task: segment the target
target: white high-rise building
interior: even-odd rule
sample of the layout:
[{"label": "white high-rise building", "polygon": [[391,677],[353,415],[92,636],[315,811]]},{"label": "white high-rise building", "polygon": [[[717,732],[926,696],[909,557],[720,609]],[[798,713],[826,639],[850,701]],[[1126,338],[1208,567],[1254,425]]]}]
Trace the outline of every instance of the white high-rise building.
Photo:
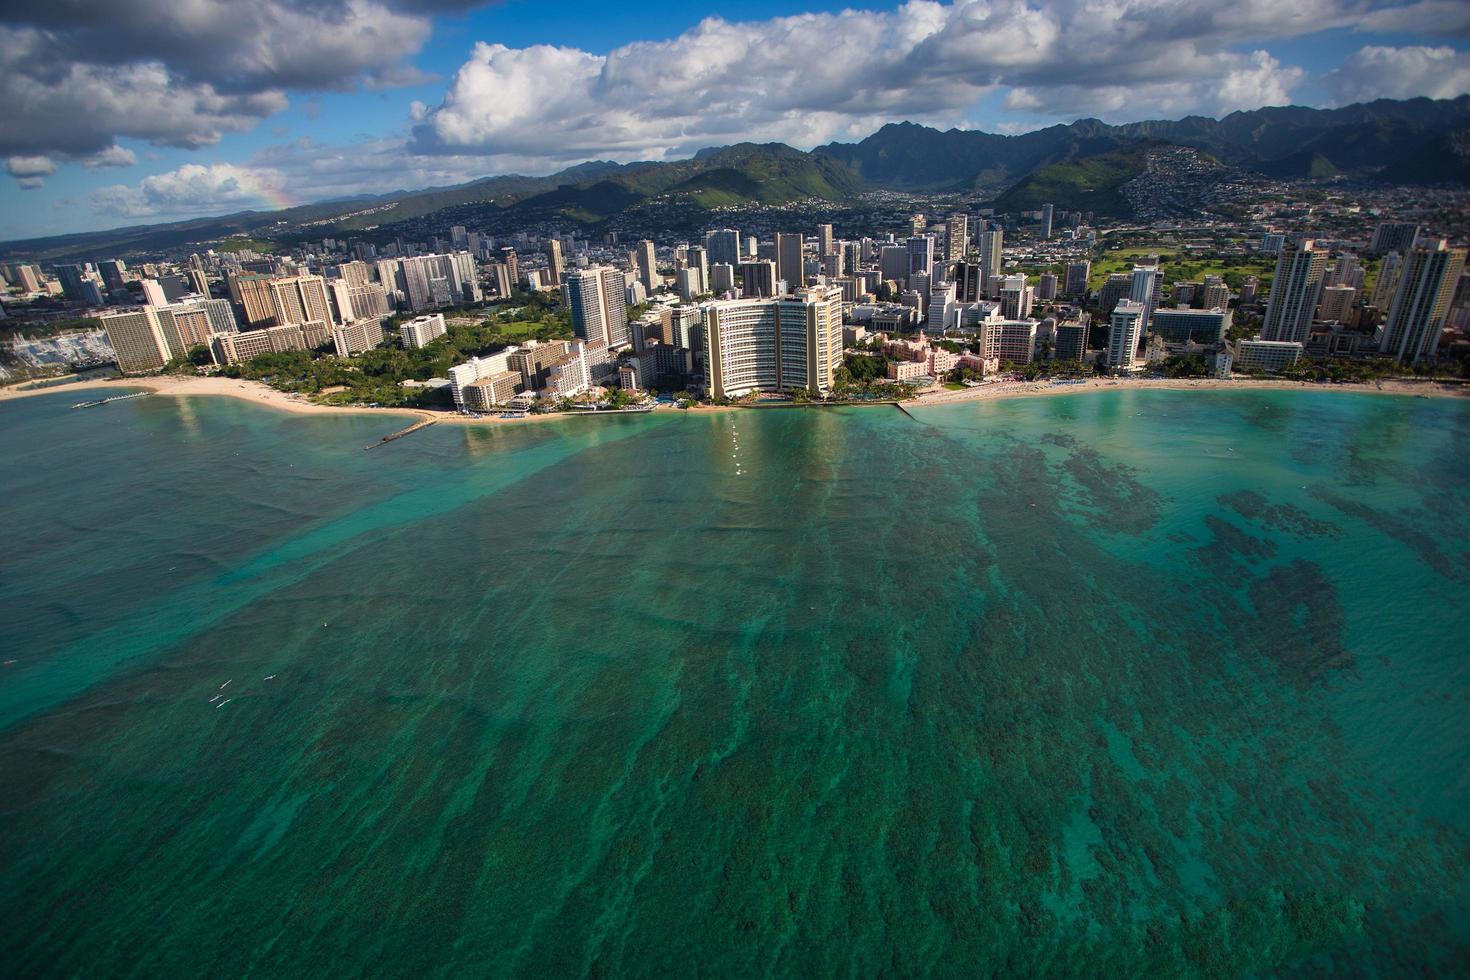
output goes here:
[{"label": "white high-rise building", "polygon": [[950,262],[957,262],[963,260],[968,250],[968,215],[961,213],[957,213],[950,216],[946,222],[946,259]]},{"label": "white high-rise building", "polygon": [[1260,338],[1269,341],[1304,343],[1309,336],[1313,317],[1319,302],[1328,252],[1316,248],[1311,239],[1284,244],[1280,251],[1269,295]]},{"label": "white high-rise building", "polygon": [[979,259],[983,280],[983,287],[987,295],[993,296],[998,289],[1001,277],[1003,258],[1003,233],[1000,228],[980,233],[978,247]]},{"label": "white high-rise building", "polygon": [[705,353],[709,394],[715,398],[736,398],[754,391],[805,391],[816,397],[831,391],[832,376],[842,357],[842,303],[840,286],[803,289],[795,294],[772,299],[739,300],[708,303],[703,306]]},{"label": "white high-rise building", "polygon": [[1112,371],[1133,371],[1136,354],[1144,329],[1145,306],[1131,299],[1120,301],[1113,311],[1110,321],[1106,365]]},{"label": "white high-rise building", "polygon": [[1465,249],[1449,249],[1444,240],[1439,240],[1431,247],[1417,246],[1406,253],[1393,302],[1383,328],[1380,351],[1408,365],[1435,354],[1455,290],[1466,263]]},{"label": "white high-rise building", "polygon": [[590,357],[597,363],[601,353],[628,341],[627,309],[625,305],[625,282],[622,272],[610,266],[592,266],[568,273],[565,278],[574,334],[585,343]]}]

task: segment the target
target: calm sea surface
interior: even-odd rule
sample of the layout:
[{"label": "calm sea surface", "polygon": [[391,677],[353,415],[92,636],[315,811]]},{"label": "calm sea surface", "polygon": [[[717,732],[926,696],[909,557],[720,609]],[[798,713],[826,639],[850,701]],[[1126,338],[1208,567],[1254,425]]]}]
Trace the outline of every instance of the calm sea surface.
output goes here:
[{"label": "calm sea surface", "polygon": [[143,398],[79,412],[64,393],[0,406],[0,973],[9,976],[1309,976],[1461,976],[1470,964],[1470,403],[1323,392],[1131,391],[897,411],[876,408],[587,419],[490,428],[443,425],[364,453],[398,418],[292,416],[225,399]]}]

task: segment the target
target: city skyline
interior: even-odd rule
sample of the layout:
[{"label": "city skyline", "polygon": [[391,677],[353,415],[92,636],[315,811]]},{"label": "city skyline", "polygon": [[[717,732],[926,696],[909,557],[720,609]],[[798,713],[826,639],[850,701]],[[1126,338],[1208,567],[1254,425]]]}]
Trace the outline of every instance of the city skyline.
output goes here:
[{"label": "city skyline", "polygon": [[[1248,7],[1217,14],[1191,2],[1119,10],[1100,25],[1078,4],[911,4],[749,3],[732,12],[657,3],[626,12],[573,1],[551,16],[517,0],[497,4],[358,0],[339,10],[276,2],[254,5],[248,14],[203,0],[185,15],[141,1],[67,11],[9,6],[0,18],[6,68],[0,146],[6,165],[0,240],[99,229],[453,183],[504,172],[546,174],[589,159],[666,160],[745,140],[786,142],[803,150],[830,141],[856,141],[893,120],[1011,134],[1091,116],[1115,123],[1290,104],[1332,106],[1381,97],[1453,97],[1470,90],[1466,8],[1436,0],[1389,4],[1316,3],[1288,8]],[[815,63],[800,53],[818,43],[833,56]]]}]

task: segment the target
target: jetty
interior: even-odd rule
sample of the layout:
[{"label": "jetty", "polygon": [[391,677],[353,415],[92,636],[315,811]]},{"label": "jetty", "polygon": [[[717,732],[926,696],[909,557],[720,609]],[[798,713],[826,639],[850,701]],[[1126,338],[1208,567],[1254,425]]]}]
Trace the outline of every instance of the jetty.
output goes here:
[{"label": "jetty", "polygon": [[366,451],[402,438],[415,432],[436,424],[439,420],[435,418],[424,418],[404,428],[384,436],[377,442],[363,447]]},{"label": "jetty", "polygon": [[152,392],[144,391],[120,395],[113,396],[101,399],[80,402],[72,405],[71,409],[82,409],[101,406],[110,403],[118,401],[139,398],[152,394]]}]

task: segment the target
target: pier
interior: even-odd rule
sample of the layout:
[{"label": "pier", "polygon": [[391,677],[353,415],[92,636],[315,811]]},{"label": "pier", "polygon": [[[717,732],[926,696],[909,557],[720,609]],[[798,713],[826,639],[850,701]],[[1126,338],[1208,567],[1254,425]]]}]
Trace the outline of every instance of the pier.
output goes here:
[{"label": "pier", "polygon": [[426,418],[418,421],[404,428],[384,436],[376,443],[370,444],[364,447],[366,451],[402,438],[420,430],[436,424],[439,420],[435,418]]},{"label": "pier", "polygon": [[144,397],[153,393],[145,391],[113,396],[101,399],[81,402],[75,404],[70,407],[73,409],[81,409],[101,406],[113,402]]}]

